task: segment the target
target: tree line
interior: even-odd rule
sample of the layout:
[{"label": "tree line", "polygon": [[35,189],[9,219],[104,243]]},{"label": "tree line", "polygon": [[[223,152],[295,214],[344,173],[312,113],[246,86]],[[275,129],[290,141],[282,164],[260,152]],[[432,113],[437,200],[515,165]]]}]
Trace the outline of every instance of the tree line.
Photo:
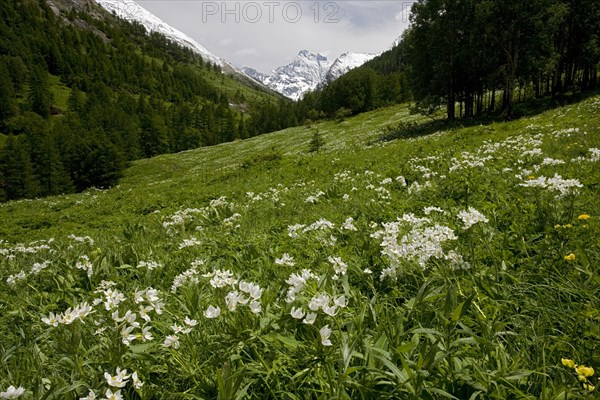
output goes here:
[{"label": "tree line", "polygon": [[402,44],[412,96],[423,110],[434,109],[441,105],[445,106],[448,120],[455,119],[458,107],[459,116],[467,118],[498,109],[510,118],[513,113],[513,102],[525,94],[531,97],[555,96],[572,91],[586,91],[597,87],[600,56],[600,4],[595,0],[533,0],[529,1],[507,0],[420,0],[412,6],[410,27],[403,36]]}]

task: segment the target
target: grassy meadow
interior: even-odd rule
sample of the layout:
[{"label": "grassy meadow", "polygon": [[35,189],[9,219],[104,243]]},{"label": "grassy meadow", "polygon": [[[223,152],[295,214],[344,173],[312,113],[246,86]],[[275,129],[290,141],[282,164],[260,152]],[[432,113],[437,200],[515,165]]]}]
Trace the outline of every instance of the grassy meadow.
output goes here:
[{"label": "grassy meadow", "polygon": [[[0,204],[0,398],[59,399],[591,399],[599,396],[600,351],[599,203],[600,191],[600,95],[512,122],[450,128],[419,137],[381,141],[383,128],[400,122],[425,124],[429,121],[410,114],[405,104],[347,119],[294,128],[246,140],[134,162],[117,188]],[[307,152],[316,130],[325,143],[318,152]]]}]

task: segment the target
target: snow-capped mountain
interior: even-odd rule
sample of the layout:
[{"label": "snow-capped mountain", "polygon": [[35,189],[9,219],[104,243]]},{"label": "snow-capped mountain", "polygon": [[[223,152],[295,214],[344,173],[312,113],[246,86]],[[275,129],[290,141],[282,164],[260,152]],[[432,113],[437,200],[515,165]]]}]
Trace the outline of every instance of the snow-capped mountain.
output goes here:
[{"label": "snow-capped mountain", "polygon": [[251,68],[244,68],[243,71],[250,77],[291,99],[298,100],[307,92],[315,89],[324,79],[330,67],[330,63],[326,57],[320,54],[315,54],[303,49],[292,62],[287,65],[279,67],[268,74],[263,74]]},{"label": "snow-capped mountain", "polygon": [[226,72],[241,72],[226,61],[212,53],[193,39],[182,32],[170,26],[155,15],[142,7],[133,0],[94,0],[98,3],[105,9],[110,12],[114,12],[117,16],[129,21],[135,21],[141,24],[150,32],[158,32],[163,34],[168,39],[182,46],[189,48],[201,56],[203,59],[219,66]]},{"label": "snow-capped mountain", "polygon": [[352,69],[360,66],[378,55],[379,54],[356,53],[348,52],[341,55],[332,63],[324,56],[320,54],[315,54],[303,49],[298,54],[294,61],[287,65],[279,67],[274,70],[269,74],[265,74],[257,71],[251,68],[243,68],[243,72],[248,76],[291,99],[298,100],[302,98],[304,94],[338,78]]},{"label": "snow-capped mountain", "polygon": [[346,73],[352,69],[356,68],[362,65],[368,61],[376,57],[379,54],[362,53],[358,53],[348,52],[344,53],[337,58],[331,66],[326,75],[325,80],[326,82],[330,82],[338,78]]}]

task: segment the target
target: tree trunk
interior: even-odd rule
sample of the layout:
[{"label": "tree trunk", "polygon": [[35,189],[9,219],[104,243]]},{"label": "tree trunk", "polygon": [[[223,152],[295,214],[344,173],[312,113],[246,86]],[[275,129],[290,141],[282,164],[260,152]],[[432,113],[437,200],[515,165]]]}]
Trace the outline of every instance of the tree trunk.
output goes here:
[{"label": "tree trunk", "polygon": [[448,88],[447,107],[447,119],[452,122],[455,118],[455,95],[452,87],[451,86]]}]

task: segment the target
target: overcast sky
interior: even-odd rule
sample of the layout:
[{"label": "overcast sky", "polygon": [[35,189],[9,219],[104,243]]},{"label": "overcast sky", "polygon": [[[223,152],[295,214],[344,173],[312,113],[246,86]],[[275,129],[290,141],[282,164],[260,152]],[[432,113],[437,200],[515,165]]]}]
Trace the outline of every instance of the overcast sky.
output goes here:
[{"label": "overcast sky", "polygon": [[213,53],[240,67],[251,67],[266,73],[279,66],[287,64],[303,49],[325,55],[332,61],[343,52],[377,53],[386,50],[408,25],[408,15],[412,1],[334,1],[312,0],[281,1],[269,0],[262,1],[152,0],[137,0],[138,4],[150,11],[170,25],[190,36]]}]

